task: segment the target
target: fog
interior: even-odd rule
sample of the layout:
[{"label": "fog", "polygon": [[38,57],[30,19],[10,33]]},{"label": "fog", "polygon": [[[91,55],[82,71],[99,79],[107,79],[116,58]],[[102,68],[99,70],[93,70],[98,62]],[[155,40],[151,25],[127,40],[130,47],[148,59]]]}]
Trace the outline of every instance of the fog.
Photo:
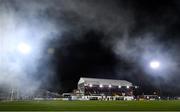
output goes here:
[{"label": "fog", "polygon": [[[61,44],[65,44],[60,42],[64,39],[63,33],[69,33],[76,36],[71,36],[79,41],[86,40],[79,36],[91,29],[102,32],[105,36],[100,40],[102,45],[111,49],[117,59],[117,65],[113,68],[117,78],[128,79],[133,82],[143,81],[155,86],[160,87],[163,85],[167,85],[179,89],[179,83],[177,79],[179,78],[179,73],[178,69],[179,61],[177,50],[179,48],[178,41],[173,41],[163,40],[163,36],[167,35],[167,30],[172,23],[176,23],[176,19],[168,20],[172,22],[166,22],[166,18],[171,18],[173,15],[166,10],[161,14],[162,24],[157,24],[147,16],[143,17],[146,21],[144,26],[140,26],[142,18],[137,18],[137,15],[142,13],[134,9],[133,5],[122,1],[115,3],[118,1],[98,1],[91,0],[87,1],[77,0],[76,1],[70,0],[27,0],[29,1],[21,0],[0,0],[0,68],[0,86],[5,84],[10,88],[9,91],[13,88],[17,88],[22,94],[28,95],[33,93],[44,84],[46,86],[50,86],[52,82],[50,81],[55,78],[56,72],[50,62],[53,55],[56,51],[53,47],[62,47]],[[26,43],[31,49],[29,53],[24,54],[18,50],[18,45],[21,43]],[[159,69],[155,70],[149,67],[149,63],[154,60],[160,61],[160,65]],[[122,69],[121,60],[123,60],[134,67],[130,70]],[[53,45],[49,44],[50,41],[56,41],[57,38],[59,40]],[[67,43],[69,45],[73,43]]]}]

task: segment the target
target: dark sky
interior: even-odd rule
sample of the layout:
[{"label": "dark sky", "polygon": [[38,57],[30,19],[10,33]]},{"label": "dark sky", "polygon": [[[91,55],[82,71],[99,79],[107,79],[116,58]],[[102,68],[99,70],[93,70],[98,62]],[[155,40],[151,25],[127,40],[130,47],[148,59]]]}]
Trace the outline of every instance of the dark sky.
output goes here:
[{"label": "dark sky", "polygon": [[[55,48],[55,54],[51,58],[50,62],[54,68],[55,72],[56,79],[52,81],[53,85],[49,89],[59,89],[63,91],[70,91],[77,87],[77,83],[80,77],[90,77],[120,79],[124,79],[132,82],[137,85],[140,85],[145,92],[151,92],[154,90],[160,89],[164,94],[178,94],[180,91],[172,92],[174,85],[168,83],[175,83],[174,78],[167,82],[162,78],[160,76],[154,77],[145,72],[143,67],[138,65],[133,61],[128,61],[131,59],[124,59],[124,57],[118,56],[118,58],[116,54],[113,50],[113,45],[111,44],[111,40],[124,38],[124,32],[127,32],[130,40],[134,41],[140,35],[145,35],[149,33],[155,35],[154,39],[158,40],[158,44],[163,44],[165,47],[162,49],[164,50],[168,49],[168,45],[173,48],[172,45],[175,40],[178,48],[178,44],[179,40],[178,36],[180,35],[179,31],[180,23],[180,7],[179,9],[180,2],[175,0],[163,1],[151,0],[147,1],[143,0],[116,0],[108,1],[102,0],[98,1],[88,1],[77,1],[76,6],[81,10],[85,10],[84,12],[68,11],[62,12],[65,14],[58,16],[58,13],[63,13],[57,11],[56,19],[61,19],[59,22],[67,25],[70,29],[62,34],[61,38],[52,41],[47,45]],[[179,74],[177,73],[174,77],[179,78]],[[166,86],[172,89],[168,89],[164,88]],[[89,18],[92,17],[88,13],[96,17]],[[153,83],[153,79],[154,80],[158,81]],[[53,15],[51,11],[48,13]],[[127,56],[127,58],[131,58],[131,56]],[[87,13],[83,16],[82,13]],[[114,27],[110,30],[109,27]],[[57,87],[53,88],[56,84]],[[132,53],[127,55],[133,55]],[[85,6],[80,6],[83,4]]]},{"label": "dark sky", "polygon": [[[9,6],[22,17],[27,18],[31,21],[36,22],[33,18],[34,14],[43,23],[36,27],[42,26],[45,31],[53,30],[48,35],[49,40],[45,42],[42,57],[37,59],[40,64],[37,67],[35,78],[37,80],[42,81],[41,88],[45,88],[51,91],[64,92],[70,92],[77,87],[77,83],[80,77],[106,78],[127,80],[141,87],[145,93],[150,94],[155,90],[160,90],[162,95],[180,95],[180,81],[179,83],[180,75],[179,66],[180,56],[179,52],[180,20],[180,0],[171,0],[167,1],[163,0],[100,0],[41,0],[31,0],[27,3],[22,0],[14,0],[10,1],[0,0],[0,3],[5,4],[4,6]],[[160,60],[162,65],[162,69],[155,71],[148,68],[149,62],[154,59]],[[51,54],[47,54],[47,49],[52,48],[54,52]],[[56,26],[55,30],[51,27],[47,27],[51,25],[51,23]]]}]

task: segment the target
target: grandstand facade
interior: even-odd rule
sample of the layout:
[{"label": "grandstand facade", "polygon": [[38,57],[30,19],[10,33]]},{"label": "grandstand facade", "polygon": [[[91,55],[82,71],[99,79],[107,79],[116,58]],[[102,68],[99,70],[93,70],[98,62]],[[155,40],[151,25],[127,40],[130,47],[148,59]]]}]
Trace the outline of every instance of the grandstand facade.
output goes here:
[{"label": "grandstand facade", "polygon": [[103,99],[108,97],[109,98],[114,98],[114,97],[118,98],[122,97],[121,98],[125,96],[133,96],[133,93],[134,87],[132,83],[125,80],[121,80],[107,79],[91,78],[86,78],[82,77],[82,79],[81,77],[78,83],[78,89],[80,93],[84,96],[90,97],[91,96],[98,96]]}]

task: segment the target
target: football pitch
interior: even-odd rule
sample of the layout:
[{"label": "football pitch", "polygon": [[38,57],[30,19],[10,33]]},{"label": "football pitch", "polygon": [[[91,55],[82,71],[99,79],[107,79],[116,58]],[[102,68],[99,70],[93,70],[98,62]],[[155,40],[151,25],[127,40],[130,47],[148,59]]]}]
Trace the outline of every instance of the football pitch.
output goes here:
[{"label": "football pitch", "polygon": [[176,100],[172,100],[166,101],[160,100],[162,101],[4,101],[0,102],[0,111],[12,111],[10,110],[17,111],[132,111],[130,110],[139,111],[180,111],[180,101]]}]

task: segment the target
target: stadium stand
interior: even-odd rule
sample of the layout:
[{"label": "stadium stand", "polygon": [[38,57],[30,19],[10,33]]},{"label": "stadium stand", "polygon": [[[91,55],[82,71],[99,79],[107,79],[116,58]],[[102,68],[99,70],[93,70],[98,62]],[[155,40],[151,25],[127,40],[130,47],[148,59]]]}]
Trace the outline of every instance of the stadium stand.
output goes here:
[{"label": "stadium stand", "polygon": [[125,80],[121,80],[107,79],[91,78],[87,78],[81,77],[78,83],[78,89],[83,97],[83,98],[93,100],[101,99],[106,100],[118,100],[123,99],[123,100],[127,99],[128,100],[133,98],[133,91],[134,87],[132,83]]}]

